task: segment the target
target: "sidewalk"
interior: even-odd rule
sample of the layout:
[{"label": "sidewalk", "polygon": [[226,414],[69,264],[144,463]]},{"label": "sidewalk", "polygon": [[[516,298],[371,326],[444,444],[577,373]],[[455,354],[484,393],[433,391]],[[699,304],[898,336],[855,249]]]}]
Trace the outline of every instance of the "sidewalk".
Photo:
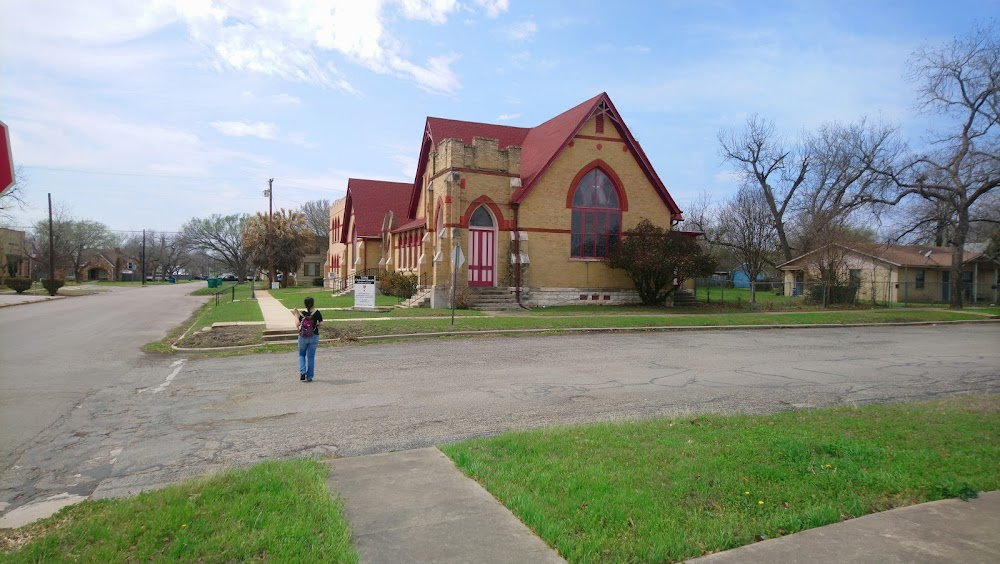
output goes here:
[{"label": "sidewalk", "polygon": [[[405,451],[332,460],[328,488],[343,500],[345,515],[352,529],[352,541],[365,564],[474,562],[486,564],[565,561],[477,483],[463,475],[443,453],[432,447]],[[954,499],[938,501],[882,512],[695,559],[698,564],[835,562],[842,563],[1000,562],[1000,491],[984,493],[968,502]]]},{"label": "sidewalk", "polygon": [[857,563],[878,562],[882,564],[935,562],[1000,563],[1000,491],[983,493],[967,502],[956,499],[941,500],[882,512],[761,542],[693,560],[700,564],[739,563],[759,564],[780,562],[792,564],[822,562]]},{"label": "sidewalk", "polygon": [[352,542],[360,554],[362,563],[512,563],[561,563],[566,562],[477,483],[463,475],[443,453],[432,447],[391,453],[332,460],[328,488],[339,494],[344,504],[345,515],[352,529]]},{"label": "sidewalk", "polygon": [[290,309],[285,307],[280,301],[275,298],[266,290],[256,290],[255,295],[264,318],[265,324],[267,330],[275,330],[296,331],[296,320]]}]

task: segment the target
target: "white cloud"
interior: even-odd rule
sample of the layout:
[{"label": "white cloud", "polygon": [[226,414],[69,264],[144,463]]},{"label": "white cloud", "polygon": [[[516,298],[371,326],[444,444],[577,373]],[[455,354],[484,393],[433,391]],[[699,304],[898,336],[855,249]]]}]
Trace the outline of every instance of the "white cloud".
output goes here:
[{"label": "white cloud", "polygon": [[196,41],[211,52],[215,68],[277,76],[290,81],[313,83],[355,94],[357,90],[341,71],[326,58],[329,52],[339,53],[349,61],[377,73],[400,76],[413,81],[424,90],[447,93],[457,90],[461,85],[449,66],[458,57],[451,54],[432,56],[422,65],[403,57],[406,47],[386,29],[388,6],[397,5],[403,18],[439,24],[445,23],[449,14],[458,10],[455,0],[409,0],[313,2],[296,2],[286,0],[264,7],[235,3],[220,9],[222,14],[212,11],[191,13],[182,11],[181,18]]},{"label": "white cloud", "polygon": [[498,17],[502,12],[506,12],[509,8],[509,0],[475,0],[476,4],[485,10],[487,17],[493,19]]},{"label": "white cloud", "polygon": [[515,41],[525,41],[530,39],[538,32],[537,24],[533,21],[529,20],[525,20],[502,30],[502,34],[509,39]]},{"label": "white cloud", "polygon": [[497,117],[497,121],[508,121],[516,119],[523,115],[520,113],[511,113],[507,114],[503,114]]},{"label": "white cloud", "polygon": [[454,0],[401,0],[403,12],[407,18],[411,19],[428,21],[435,24],[442,24],[446,22],[448,14],[457,10],[459,4]]},{"label": "white cloud", "polygon": [[232,121],[214,121],[209,124],[223,135],[238,137],[251,136],[267,140],[273,140],[277,138],[278,128],[275,124],[266,122]]},{"label": "white cloud", "polygon": [[639,54],[646,54],[651,52],[651,48],[647,46],[636,44],[637,45],[632,45],[625,47],[625,51],[630,53]]},{"label": "white cloud", "polygon": [[216,121],[210,122],[211,126],[224,135],[235,137],[255,137],[265,140],[284,142],[309,148],[314,146],[307,142],[303,133],[292,133],[284,135],[279,135],[279,128],[276,124],[268,122],[253,122],[246,120],[241,121]]}]

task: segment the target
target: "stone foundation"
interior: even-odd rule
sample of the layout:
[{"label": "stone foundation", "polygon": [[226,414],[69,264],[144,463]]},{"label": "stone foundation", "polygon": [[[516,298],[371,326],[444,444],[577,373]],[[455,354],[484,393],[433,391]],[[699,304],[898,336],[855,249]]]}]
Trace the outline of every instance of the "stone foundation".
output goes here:
[{"label": "stone foundation", "polygon": [[521,304],[530,307],[540,307],[574,305],[617,305],[636,304],[640,303],[639,297],[636,290],[599,288],[521,288]]}]

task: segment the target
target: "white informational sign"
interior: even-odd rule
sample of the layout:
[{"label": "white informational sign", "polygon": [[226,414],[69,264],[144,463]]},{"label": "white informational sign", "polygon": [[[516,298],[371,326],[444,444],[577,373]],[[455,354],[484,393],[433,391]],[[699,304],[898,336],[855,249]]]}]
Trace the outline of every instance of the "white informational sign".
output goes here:
[{"label": "white informational sign", "polygon": [[354,292],[355,302],[354,307],[358,308],[375,309],[375,295],[376,281],[375,276],[355,276],[354,281]]},{"label": "white informational sign", "polygon": [[461,267],[464,263],[465,257],[462,251],[461,247],[456,245],[453,250],[451,254],[451,259],[452,263],[456,269]]}]

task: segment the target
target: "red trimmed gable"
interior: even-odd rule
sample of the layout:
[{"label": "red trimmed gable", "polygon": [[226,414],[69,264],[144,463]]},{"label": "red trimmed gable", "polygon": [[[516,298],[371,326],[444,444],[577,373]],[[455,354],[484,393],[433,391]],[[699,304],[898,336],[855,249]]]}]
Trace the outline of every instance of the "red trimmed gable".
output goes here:
[{"label": "red trimmed gable", "polygon": [[[391,211],[399,218],[405,217],[410,195],[413,189],[413,184],[352,178],[348,180],[347,199],[345,206],[345,218],[349,218],[353,210],[358,238],[381,238],[383,221],[387,213]],[[348,222],[346,220],[341,242],[347,242],[349,235],[346,231]]]},{"label": "red trimmed gable", "polygon": [[409,218],[416,218],[419,200],[423,186],[423,177],[429,158],[429,153],[444,139],[457,138],[470,145],[475,137],[498,139],[501,150],[511,146],[521,147],[520,176],[523,186],[513,193],[512,202],[521,203],[535,184],[556,158],[592,116],[608,117],[663,202],[667,205],[673,220],[678,221],[682,219],[682,213],[653,168],[648,158],[623,121],[606,92],[602,93],[533,128],[525,128],[427,117],[416,174],[409,203]]}]

